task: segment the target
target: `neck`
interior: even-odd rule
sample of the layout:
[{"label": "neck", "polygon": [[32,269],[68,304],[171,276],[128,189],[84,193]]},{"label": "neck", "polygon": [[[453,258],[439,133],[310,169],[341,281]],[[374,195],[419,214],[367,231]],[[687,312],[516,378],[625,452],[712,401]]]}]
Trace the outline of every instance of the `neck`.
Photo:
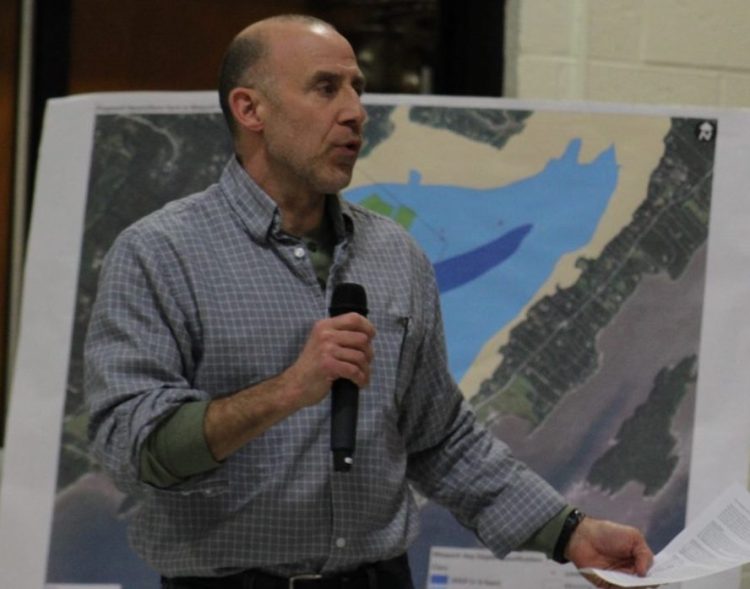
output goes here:
[{"label": "neck", "polygon": [[283,232],[299,237],[306,234],[320,226],[324,215],[326,198],[324,194],[311,192],[307,187],[286,185],[277,181],[277,176],[260,166],[253,165],[253,160],[243,157],[238,152],[237,156],[240,163],[250,176],[278,206],[281,214]]},{"label": "neck", "polygon": [[325,208],[325,195],[316,195],[312,197],[302,198],[297,196],[285,199],[278,199],[273,197],[279,207],[281,212],[282,228],[286,233],[299,237],[309,233],[317,228],[321,225],[323,219]]}]

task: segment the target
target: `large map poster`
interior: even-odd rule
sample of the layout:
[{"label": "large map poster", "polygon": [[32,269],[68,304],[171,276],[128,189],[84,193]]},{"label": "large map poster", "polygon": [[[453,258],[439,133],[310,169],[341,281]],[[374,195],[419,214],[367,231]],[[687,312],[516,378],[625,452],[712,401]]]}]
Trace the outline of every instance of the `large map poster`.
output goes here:
[{"label": "large map poster", "polygon": [[[712,119],[488,109],[403,106],[389,110],[381,144],[364,156],[347,198],[398,219],[418,240],[434,264],[444,312],[451,367],[482,421],[572,502],[593,513],[618,514],[646,530],[651,545],[659,549],[684,526],[699,352],[701,315],[717,121]],[[423,512],[433,532],[422,543],[472,541],[447,513],[430,504]],[[420,565],[424,557],[416,545],[411,559]]]},{"label": "large map poster", "polygon": [[[750,294],[750,285],[726,265],[745,259],[726,235],[746,212],[731,189],[745,171],[737,161],[721,163],[719,145],[735,155],[749,152],[735,132],[747,118],[736,113],[522,104],[502,101],[369,97],[365,147],[345,198],[397,220],[418,240],[434,265],[441,296],[451,369],[481,421],[570,500],[587,512],[641,526],[655,550],[663,546],[682,528],[691,510],[734,479],[746,483],[748,437],[741,426],[748,407],[740,386],[748,380],[738,356],[748,340],[737,333],[724,335],[733,310],[711,302],[726,295],[732,304]],[[16,526],[30,504],[42,520],[36,531],[37,554],[24,553],[18,587],[65,586],[139,588],[157,585],[157,576],[128,549],[124,523],[134,506],[103,477],[87,452],[86,415],[82,390],[82,345],[101,260],[117,233],[136,219],[216,180],[232,150],[212,95],[98,95],[58,101],[50,109],[40,168],[23,319],[0,510],[0,570],[22,551]],[[435,547],[478,548],[477,540],[440,507],[421,498],[423,533],[409,554],[418,587],[452,587],[446,576],[429,578],[430,556]],[[59,399],[48,409],[53,452],[24,419],[49,398]],[[62,304],[31,293],[54,281],[56,271],[72,293]],[[49,350],[40,350],[38,341],[61,304],[66,317]],[[20,454],[39,447],[45,469],[31,475]],[[39,376],[38,362],[49,362],[49,354],[64,356],[57,369]],[[716,462],[712,457],[729,445],[735,449],[732,458]],[[717,334],[737,352],[716,354]],[[31,494],[26,491],[33,477],[44,478]],[[571,587],[569,578],[544,587]],[[532,580],[533,558],[523,568]],[[503,562],[492,573],[503,577]]]}]

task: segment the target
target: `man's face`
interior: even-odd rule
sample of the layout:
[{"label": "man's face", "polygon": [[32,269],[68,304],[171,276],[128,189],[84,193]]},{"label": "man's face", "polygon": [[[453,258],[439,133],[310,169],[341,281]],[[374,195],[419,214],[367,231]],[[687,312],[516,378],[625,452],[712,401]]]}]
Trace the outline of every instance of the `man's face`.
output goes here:
[{"label": "man's face", "polygon": [[362,130],[366,117],[360,98],[364,85],[364,80],[351,47],[345,39],[333,30],[321,26],[293,25],[293,31],[283,35],[274,34],[268,59],[270,84],[267,92],[263,131],[270,175],[285,190],[305,191],[309,194],[336,193],[349,184],[362,141]]}]

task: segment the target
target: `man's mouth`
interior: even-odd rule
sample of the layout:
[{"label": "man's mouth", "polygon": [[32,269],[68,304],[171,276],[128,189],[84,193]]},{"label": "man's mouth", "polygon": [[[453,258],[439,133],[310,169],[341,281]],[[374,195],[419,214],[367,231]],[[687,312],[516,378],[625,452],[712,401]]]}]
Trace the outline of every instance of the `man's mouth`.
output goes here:
[{"label": "man's mouth", "polygon": [[346,142],[340,143],[335,146],[337,150],[345,154],[357,157],[362,145],[362,141],[359,139],[353,139]]}]

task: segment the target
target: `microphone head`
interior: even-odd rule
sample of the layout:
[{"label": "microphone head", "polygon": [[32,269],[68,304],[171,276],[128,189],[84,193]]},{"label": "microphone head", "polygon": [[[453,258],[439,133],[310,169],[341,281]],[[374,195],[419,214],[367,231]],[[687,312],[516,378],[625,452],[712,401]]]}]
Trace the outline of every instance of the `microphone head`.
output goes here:
[{"label": "microphone head", "polygon": [[331,317],[351,312],[355,312],[366,317],[368,312],[367,305],[367,298],[365,290],[360,284],[354,283],[340,283],[334,289],[331,299],[329,311]]}]

